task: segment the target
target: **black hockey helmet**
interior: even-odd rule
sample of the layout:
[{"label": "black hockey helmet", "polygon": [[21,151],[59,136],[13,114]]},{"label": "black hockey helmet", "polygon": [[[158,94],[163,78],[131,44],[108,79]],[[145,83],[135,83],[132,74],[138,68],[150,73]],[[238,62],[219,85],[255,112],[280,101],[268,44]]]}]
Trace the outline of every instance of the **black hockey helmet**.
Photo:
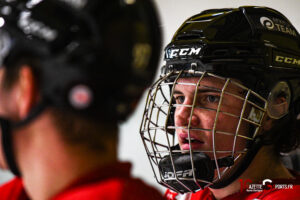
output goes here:
[{"label": "black hockey helmet", "polygon": [[[186,20],[177,31],[174,35],[172,41],[165,49],[165,58],[166,64],[162,69],[164,74],[174,70],[186,69],[185,70],[193,69],[201,71],[205,70],[222,76],[235,78],[242,81],[245,85],[255,91],[263,97],[267,99],[270,91],[277,82],[287,79],[294,92],[293,99],[294,101],[300,97],[300,91],[298,85],[300,65],[300,37],[298,32],[286,17],[277,11],[270,8],[249,6],[236,9],[217,9],[207,10]],[[198,64],[192,66],[187,64],[194,63]],[[201,64],[196,63],[200,60]]]},{"label": "black hockey helmet", "polygon": [[161,35],[158,18],[154,5],[150,0],[114,0],[110,1],[96,0],[1,0],[0,19],[2,23],[1,32],[1,56],[4,66],[10,67],[21,56],[34,55],[43,69],[41,69],[40,88],[42,99],[46,104],[75,112],[85,116],[110,121],[117,121],[124,120],[133,109],[135,103],[139,98],[147,85],[152,81],[158,61],[161,44]]},{"label": "black hockey helmet", "polygon": [[[182,193],[193,192],[208,186],[216,188],[225,187],[241,175],[251,162],[262,145],[274,141],[268,141],[271,135],[275,141],[281,135],[275,131],[282,131],[282,126],[290,126],[286,124],[291,118],[295,119],[300,110],[300,37],[297,31],[286,17],[277,11],[270,8],[262,7],[246,6],[237,8],[206,10],[186,20],[180,27],[174,35],[171,42],[165,47],[165,61],[160,79],[155,82],[149,91],[140,131],[146,150],[156,178],[159,183],[175,191]],[[212,149],[203,151],[195,149],[180,150],[176,130],[187,133],[186,142],[190,147],[194,140],[191,133],[211,133],[212,142],[220,135],[232,137],[230,149],[222,150],[214,143]],[[219,93],[219,102],[216,108],[197,106],[197,91],[199,87],[205,88]],[[174,101],[174,89],[177,84],[196,87],[193,102],[188,105],[179,104]],[[201,126],[195,127],[191,124],[193,113],[196,109],[206,112],[213,112],[215,116],[213,126],[209,128]],[[223,96],[229,96],[243,102],[239,115],[223,110],[222,101]],[[185,127],[174,124],[174,115],[176,108],[190,108],[188,123]],[[218,115],[228,116],[237,121],[231,132],[218,128]],[[259,134],[265,114],[279,122],[269,133]],[[201,81],[206,77],[217,79],[224,84],[221,88],[212,88]],[[188,77],[199,77],[198,83],[184,83],[177,80]],[[236,139],[247,141],[246,149],[236,150]],[[233,94],[227,87],[231,84],[243,91],[239,95]],[[248,124],[250,131],[245,135],[240,129],[240,124]],[[225,172],[241,158],[238,166],[228,176]],[[280,96],[285,98],[285,105],[278,105],[275,100]],[[207,154],[214,155],[210,158]]]},{"label": "black hockey helmet", "polygon": [[[10,69],[20,62],[27,64],[37,65],[36,70],[39,76],[37,79],[41,100],[30,112],[26,119],[13,124],[9,119],[1,118],[2,140],[8,164],[13,173],[20,175],[14,160],[10,130],[11,127],[19,127],[29,122],[43,111],[46,107],[55,107],[85,117],[109,123],[114,123],[124,120],[133,110],[144,90],[151,82],[154,76],[159,59],[161,47],[161,32],[159,26],[159,21],[154,4],[151,0],[22,0],[0,0],[0,65]],[[28,63],[28,58],[34,63]]]}]

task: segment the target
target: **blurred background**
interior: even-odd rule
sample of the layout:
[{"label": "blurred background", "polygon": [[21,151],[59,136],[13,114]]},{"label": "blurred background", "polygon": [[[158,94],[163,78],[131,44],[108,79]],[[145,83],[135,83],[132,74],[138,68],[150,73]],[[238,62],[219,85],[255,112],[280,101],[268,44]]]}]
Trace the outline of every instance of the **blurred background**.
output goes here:
[{"label": "blurred background", "polygon": [[[189,17],[198,13],[206,9],[237,7],[247,5],[264,6],[273,8],[284,14],[292,23],[299,32],[300,30],[300,0],[254,0],[176,0],[155,0],[161,19],[161,27],[163,30],[163,47],[171,40],[172,36],[180,25]],[[139,130],[144,108],[145,94],[139,104],[136,111],[133,114],[125,123],[120,124],[119,150],[119,159],[123,161],[129,161],[133,164],[132,171],[133,175],[142,179],[146,182],[156,187],[163,192],[164,188],[156,183],[139,134]],[[13,177],[9,172],[0,171],[0,185]],[[164,63],[161,61],[160,66]]]}]

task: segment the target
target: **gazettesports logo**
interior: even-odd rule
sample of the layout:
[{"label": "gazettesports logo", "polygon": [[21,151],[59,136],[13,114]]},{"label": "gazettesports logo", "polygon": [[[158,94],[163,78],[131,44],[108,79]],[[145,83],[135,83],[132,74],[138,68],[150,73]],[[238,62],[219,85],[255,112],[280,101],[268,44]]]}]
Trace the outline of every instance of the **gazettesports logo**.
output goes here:
[{"label": "gazettesports logo", "polygon": [[240,181],[241,186],[240,190],[241,192],[245,190],[248,192],[260,192],[264,190],[277,189],[293,189],[293,184],[272,184],[272,180],[270,179],[264,179],[261,184],[253,183],[252,184],[252,180],[248,179],[244,180],[242,179],[238,180]]},{"label": "gazettesports logo", "polygon": [[294,36],[297,36],[296,31],[289,23],[283,20],[281,20],[277,18],[273,18],[271,19],[267,17],[261,17],[260,19],[260,23],[261,23],[263,27],[267,28],[269,30],[277,31]]}]

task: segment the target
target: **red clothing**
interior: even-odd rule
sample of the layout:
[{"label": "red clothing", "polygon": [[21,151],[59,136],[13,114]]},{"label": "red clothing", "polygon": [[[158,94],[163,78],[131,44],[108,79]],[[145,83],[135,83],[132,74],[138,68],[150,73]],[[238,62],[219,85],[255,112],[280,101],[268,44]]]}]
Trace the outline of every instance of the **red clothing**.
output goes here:
[{"label": "red clothing", "polygon": [[[244,190],[228,196],[222,199],[223,200],[300,200],[300,176],[296,176],[296,179],[292,181],[287,179],[280,179],[272,181],[272,183],[277,184],[291,184],[293,185],[293,189],[279,189],[271,188],[273,189],[264,190],[260,192],[253,192]],[[215,200],[214,196],[213,195],[210,191],[208,187],[204,189],[192,194],[188,194],[182,195],[176,193],[169,190],[166,191],[165,198],[167,200]]]},{"label": "red clothing", "polygon": [[75,200],[79,199],[96,200],[162,200],[163,198],[155,189],[146,185],[142,181],[138,179],[134,179],[130,177],[130,169],[131,165],[128,163],[116,163],[101,169],[77,181],[73,184],[67,189],[56,196],[51,200]]},{"label": "red clothing", "polygon": [[[130,177],[130,167],[131,167],[129,163],[115,163],[115,164],[102,168],[78,180],[71,185],[66,189],[51,199],[54,200],[122,200],[161,200],[164,198],[153,188],[148,186],[139,179],[134,179]],[[14,180],[0,187],[0,200],[23,200],[28,199],[23,187],[22,181],[19,179],[14,179]]]},{"label": "red clothing", "polygon": [[19,178],[15,178],[1,186],[0,187],[0,199],[7,200],[29,200],[29,199],[24,189],[22,180]]}]

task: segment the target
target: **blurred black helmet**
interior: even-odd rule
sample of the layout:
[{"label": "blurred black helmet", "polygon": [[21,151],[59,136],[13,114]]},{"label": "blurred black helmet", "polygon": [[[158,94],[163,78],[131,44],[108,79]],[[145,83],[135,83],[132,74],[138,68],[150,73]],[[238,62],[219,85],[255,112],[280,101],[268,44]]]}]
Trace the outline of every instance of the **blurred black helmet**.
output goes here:
[{"label": "blurred black helmet", "polygon": [[100,0],[0,0],[1,48],[1,61],[4,66],[9,67],[17,60],[29,55],[37,58],[40,66],[40,91],[45,104],[58,107],[89,117],[112,121],[124,120],[133,109],[136,102],[139,98],[147,85],[151,83],[158,63],[161,44],[161,33],[159,27],[159,20],[153,4],[151,0],[112,0],[108,1]]},{"label": "blurred black helmet", "polygon": [[68,111],[81,116],[107,123],[114,123],[124,120],[133,110],[144,90],[151,82],[157,68],[161,45],[161,34],[159,26],[159,20],[152,0],[21,0],[0,0],[0,64],[10,70],[20,64],[29,64],[37,75],[36,79],[41,99],[31,110],[26,118],[15,123],[1,115],[0,122],[2,133],[2,143],[7,162],[11,171],[16,175],[20,175],[14,156],[14,151],[12,143],[12,134],[10,129],[22,126],[30,122],[42,112],[46,107],[56,107],[63,111]]}]

